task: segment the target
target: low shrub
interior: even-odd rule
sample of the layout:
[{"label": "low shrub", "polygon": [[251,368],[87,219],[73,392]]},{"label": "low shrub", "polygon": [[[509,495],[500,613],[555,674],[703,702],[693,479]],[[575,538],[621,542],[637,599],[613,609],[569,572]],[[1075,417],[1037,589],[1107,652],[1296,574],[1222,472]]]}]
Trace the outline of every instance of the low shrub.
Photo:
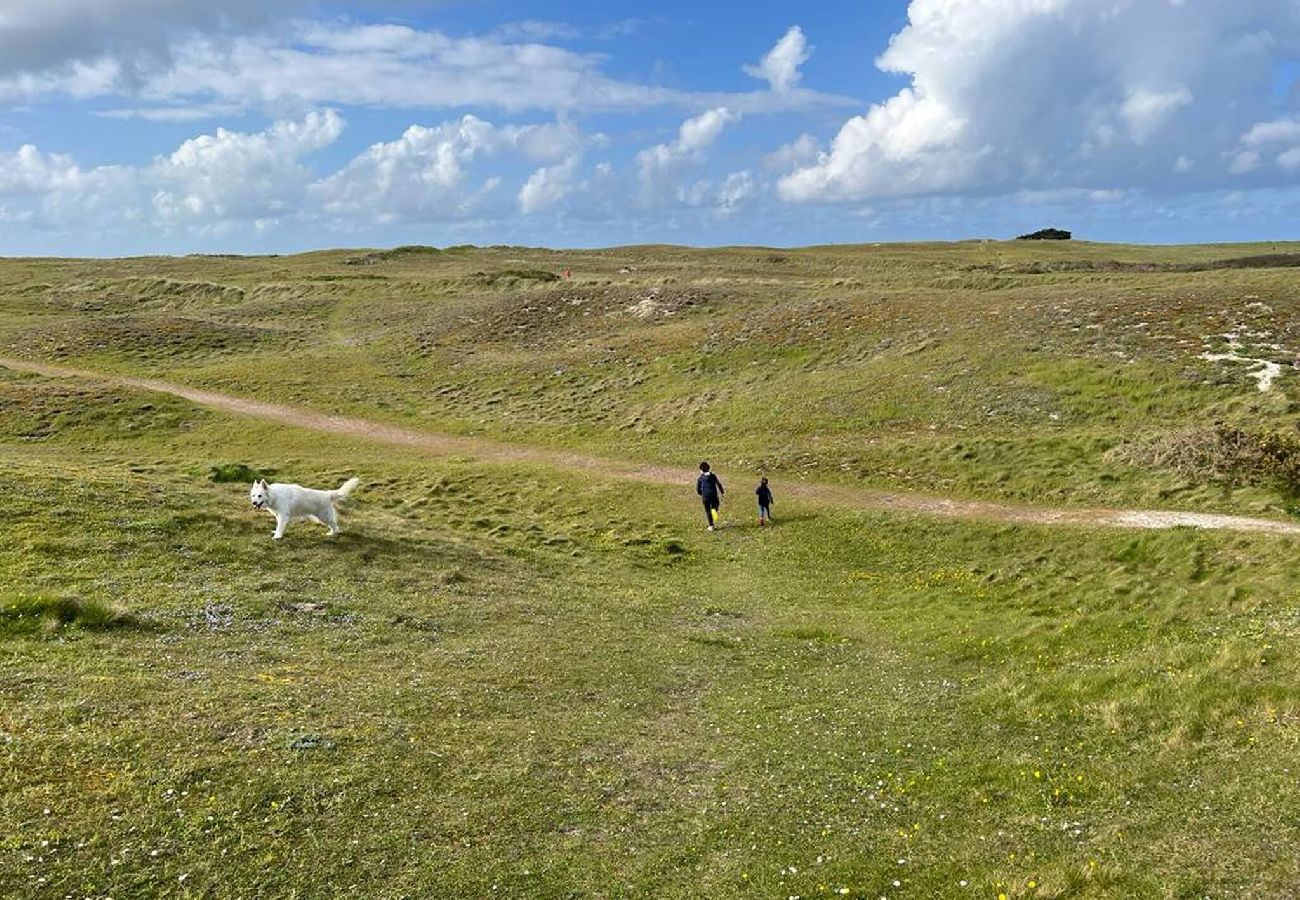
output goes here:
[{"label": "low shrub", "polygon": [[1300,432],[1290,431],[1254,432],[1220,425],[1210,429],[1191,429],[1161,435],[1152,439],[1121,444],[1107,453],[1107,460],[1148,468],[1173,471],[1188,477],[1215,480],[1238,485],[1261,485],[1274,487],[1288,497],[1300,497]]},{"label": "low shrub", "polygon": [[508,269],[495,272],[475,272],[470,277],[484,285],[510,284],[522,281],[551,282],[560,281],[560,276],[553,272],[536,269]]}]

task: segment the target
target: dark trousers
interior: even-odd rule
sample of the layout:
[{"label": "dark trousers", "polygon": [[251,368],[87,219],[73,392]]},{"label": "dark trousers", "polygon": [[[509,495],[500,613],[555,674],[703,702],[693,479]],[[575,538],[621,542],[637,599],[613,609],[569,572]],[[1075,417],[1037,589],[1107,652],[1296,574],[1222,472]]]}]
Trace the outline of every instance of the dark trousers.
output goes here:
[{"label": "dark trousers", "polygon": [[711,526],[715,524],[714,519],[714,512],[720,508],[720,498],[717,496],[711,496],[707,495],[702,497],[706,518],[707,524]]}]

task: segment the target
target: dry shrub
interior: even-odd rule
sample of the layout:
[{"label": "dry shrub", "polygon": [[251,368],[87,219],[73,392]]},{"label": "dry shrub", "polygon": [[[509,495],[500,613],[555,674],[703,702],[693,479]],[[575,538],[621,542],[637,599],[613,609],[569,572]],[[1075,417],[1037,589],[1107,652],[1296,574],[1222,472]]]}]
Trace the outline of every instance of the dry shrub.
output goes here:
[{"label": "dry shrub", "polygon": [[1148,468],[1172,471],[1191,478],[1216,480],[1234,484],[1267,485],[1275,487],[1289,496],[1300,496],[1300,432],[1253,432],[1221,425],[1210,429],[1191,429],[1164,434],[1151,439],[1120,444],[1106,454],[1106,460]]}]

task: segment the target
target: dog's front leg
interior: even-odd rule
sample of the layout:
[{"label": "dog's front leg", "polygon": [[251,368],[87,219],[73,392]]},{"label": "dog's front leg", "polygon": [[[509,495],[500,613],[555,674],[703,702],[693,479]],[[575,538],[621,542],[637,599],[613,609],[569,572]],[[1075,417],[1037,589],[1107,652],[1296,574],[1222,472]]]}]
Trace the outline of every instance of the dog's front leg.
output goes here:
[{"label": "dog's front leg", "polygon": [[280,540],[283,536],[284,531],[288,523],[288,517],[280,514],[276,512],[276,526],[273,535],[273,539]]}]

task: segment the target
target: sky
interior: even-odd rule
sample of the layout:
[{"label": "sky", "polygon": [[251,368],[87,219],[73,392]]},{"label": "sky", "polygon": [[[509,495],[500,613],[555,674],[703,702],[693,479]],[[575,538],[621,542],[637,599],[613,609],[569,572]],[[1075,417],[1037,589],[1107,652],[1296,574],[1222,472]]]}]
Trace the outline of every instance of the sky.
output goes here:
[{"label": "sky", "polygon": [[763,0],[655,3],[362,0],[0,0],[0,255],[111,255],[207,252],[274,253],[342,246],[509,244],[581,247],[637,243],[801,245],[824,243],[1002,238],[1053,225],[1090,240],[1168,243],[1300,239],[1300,0],[885,0],[796,4]]}]

